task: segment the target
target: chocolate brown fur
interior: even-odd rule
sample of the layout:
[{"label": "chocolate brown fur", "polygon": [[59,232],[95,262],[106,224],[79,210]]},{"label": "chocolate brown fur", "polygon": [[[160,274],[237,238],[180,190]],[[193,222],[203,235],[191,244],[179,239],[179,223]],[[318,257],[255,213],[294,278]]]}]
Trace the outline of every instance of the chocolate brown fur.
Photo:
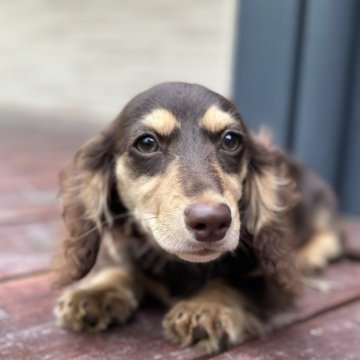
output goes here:
[{"label": "chocolate brown fur", "polygon": [[[129,309],[135,310],[144,292],[149,292],[175,307],[178,299],[187,299],[183,308],[211,315],[203,321],[224,321],[223,326],[229,323],[228,316],[232,311],[244,323],[236,325],[231,323],[231,332],[224,331],[218,337],[207,324],[200,340],[191,332],[175,337],[177,342],[189,345],[196,342],[210,351],[220,350],[223,335],[231,338],[229,344],[233,345],[245,340],[244,332],[251,336],[260,336],[267,327],[266,323],[275,313],[290,307],[294,298],[300,291],[301,275],[296,259],[296,251],[326,230],[338,240],[337,228],[331,224],[336,215],[336,205],[331,191],[312,173],[275,147],[265,138],[249,132],[234,105],[223,97],[201,86],[182,83],[164,83],[137,95],[124,109],[107,130],[81,147],[72,162],[61,174],[61,194],[64,220],[68,230],[68,235],[54,261],[57,285],[66,285],[82,278],[92,269],[100,274],[86,278],[84,284],[73,288],[64,295],[66,299],[92,296],[91,289],[98,289],[105,257],[107,265],[120,269],[121,278],[132,278],[131,285],[114,284],[116,295],[111,298],[114,306],[118,298],[132,300],[123,319],[130,317]],[[195,234],[184,225],[185,210],[194,203],[224,203],[231,210],[231,222],[225,236],[217,243],[201,243],[194,238]],[[56,313],[59,323],[76,330],[92,328],[86,322],[90,317],[94,330],[98,329],[98,323],[107,324],[100,300],[96,300],[96,305],[87,310],[81,307],[80,316],[74,309],[57,307]],[[321,259],[323,265],[342,250],[328,252],[322,236],[316,247],[316,259]],[[138,149],[139,140],[150,134],[157,146],[149,153]],[[309,261],[312,251],[309,247],[302,254],[299,264],[303,270],[310,270],[315,261]],[[231,297],[220,304],[212,286],[210,292],[206,290],[213,283]],[[169,339],[174,339],[171,321],[175,321],[173,309],[164,324]],[[223,146],[226,133],[237,144],[233,151]],[[242,299],[235,307],[234,301]],[[197,323],[191,329],[199,328]]]}]

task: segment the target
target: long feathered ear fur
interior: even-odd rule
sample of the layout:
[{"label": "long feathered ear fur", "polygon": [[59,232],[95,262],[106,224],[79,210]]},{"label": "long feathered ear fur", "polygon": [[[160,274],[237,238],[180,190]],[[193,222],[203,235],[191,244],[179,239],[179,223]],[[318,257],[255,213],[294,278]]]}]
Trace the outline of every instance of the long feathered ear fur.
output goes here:
[{"label": "long feathered ear fur", "polygon": [[241,203],[243,222],[248,231],[253,237],[253,246],[263,272],[269,279],[289,293],[297,293],[300,288],[300,274],[297,268],[294,253],[294,242],[291,221],[291,211],[297,201],[298,197],[294,183],[289,179],[285,155],[271,145],[271,140],[262,134],[256,136],[252,135],[250,139],[250,148],[249,171],[244,184],[243,198]]},{"label": "long feathered ear fur", "polygon": [[60,197],[62,201],[63,218],[67,229],[67,237],[62,243],[59,250],[55,255],[53,261],[54,278],[52,283],[56,287],[64,286],[81,278],[87,274],[95,263],[104,227],[111,224],[112,218],[109,208],[109,201],[113,161],[113,152],[111,138],[107,133],[103,133],[86,142],[77,152],[72,162],[60,173]]}]

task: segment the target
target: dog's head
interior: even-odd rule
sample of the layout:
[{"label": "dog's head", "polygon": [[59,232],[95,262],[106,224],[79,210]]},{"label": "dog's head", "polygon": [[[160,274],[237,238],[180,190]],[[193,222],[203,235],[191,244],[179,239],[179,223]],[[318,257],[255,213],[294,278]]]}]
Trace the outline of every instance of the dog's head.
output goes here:
[{"label": "dog's head", "polygon": [[118,117],[104,133],[86,143],[78,152],[72,164],[62,174],[62,197],[64,204],[64,216],[70,235],[65,247],[65,256],[71,261],[66,281],[79,278],[88,272],[94,263],[104,228],[112,226],[117,217],[115,207],[135,219],[150,242],[174,256],[190,262],[208,262],[236,249],[239,244],[240,227],[244,226],[254,237],[273,224],[278,225],[279,214],[288,208],[282,189],[287,186],[287,179],[276,164],[271,147],[250,135],[234,105],[223,97],[201,86],[182,83],[166,83],[152,88],[140,94],[128,103]]},{"label": "dog's head", "polygon": [[242,183],[247,172],[246,143],[247,139],[246,130],[235,108],[224,98],[200,86],[184,84],[165,84],[151,89],[135,98],[124,110],[114,125],[119,142],[115,164],[115,174],[118,192],[123,204],[134,216],[153,242],[169,253],[188,261],[197,262],[205,262],[215,259],[225,252],[233,250],[238,246],[240,223],[238,205],[242,192]]}]

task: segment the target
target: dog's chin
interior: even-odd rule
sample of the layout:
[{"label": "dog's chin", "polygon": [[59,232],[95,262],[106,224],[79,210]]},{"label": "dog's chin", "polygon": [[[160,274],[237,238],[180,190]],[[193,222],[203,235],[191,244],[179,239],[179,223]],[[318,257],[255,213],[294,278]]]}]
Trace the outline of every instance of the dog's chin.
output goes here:
[{"label": "dog's chin", "polygon": [[166,254],[171,258],[194,263],[205,263],[213,261],[225,254],[234,251],[237,247],[239,243],[239,239],[237,235],[239,232],[239,226],[235,226],[231,228],[226,237],[216,242],[199,242],[193,237],[186,233],[183,234],[182,241],[175,241],[171,242],[167,240],[173,238],[169,235],[165,237],[157,237],[156,231],[153,232],[153,242]]},{"label": "dog's chin", "polygon": [[189,262],[196,263],[204,263],[209,262],[215,260],[220,257],[223,253],[222,252],[211,250],[206,249],[195,252],[193,252],[185,253],[183,252],[179,254],[175,254],[181,259]]}]

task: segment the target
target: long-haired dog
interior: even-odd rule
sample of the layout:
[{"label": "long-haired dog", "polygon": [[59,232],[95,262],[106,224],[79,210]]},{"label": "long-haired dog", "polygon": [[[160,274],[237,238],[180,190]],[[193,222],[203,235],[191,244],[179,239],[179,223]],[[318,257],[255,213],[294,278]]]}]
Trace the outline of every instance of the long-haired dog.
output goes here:
[{"label": "long-haired dog", "polygon": [[61,194],[64,220],[69,234],[55,258],[56,285],[63,286],[81,279],[92,270],[87,278],[66,290],[54,310],[59,325],[78,331],[97,331],[106,329],[111,323],[125,323],[137,309],[143,297],[147,294],[157,297],[171,308],[162,321],[166,339],[184,346],[198,344],[210,353],[266,333],[271,317],[290,307],[301,286],[301,273],[324,267],[329,261],[341,253],[342,247],[336,224],[336,202],[333,194],[326,184],[311,171],[280,151],[265,136],[251,134],[234,105],[224,97],[201,86],[183,83],[164,83],[143,92],[130,101],[106,130],[83,145],[77,152],[73,161],[61,174]]}]

